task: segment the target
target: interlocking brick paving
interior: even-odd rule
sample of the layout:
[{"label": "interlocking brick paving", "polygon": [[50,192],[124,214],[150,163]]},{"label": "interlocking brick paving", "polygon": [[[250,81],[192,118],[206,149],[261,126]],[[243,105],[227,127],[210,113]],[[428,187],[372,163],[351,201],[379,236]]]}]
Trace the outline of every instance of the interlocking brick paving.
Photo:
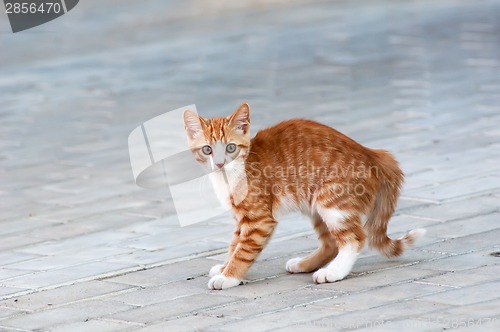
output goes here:
[{"label": "interlocking brick paving", "polygon": [[[400,0],[278,1],[86,1],[59,19],[20,34],[11,34],[6,15],[0,16],[0,331],[56,330],[233,331],[243,326],[249,331],[422,330],[462,329],[492,331],[500,325],[499,235],[500,169],[500,1],[404,1]],[[208,268],[224,259],[232,228],[228,215],[180,229],[172,201],[167,191],[141,189],[133,183],[127,147],[127,135],[141,123],[164,112],[194,103],[205,117],[230,113],[243,99],[252,105],[252,132],[288,118],[304,117],[331,125],[369,147],[393,150],[407,175],[405,186],[389,231],[392,237],[419,226],[428,229],[426,238],[400,258],[387,260],[366,248],[346,281],[315,286],[310,275],[288,275],[284,269],[285,261],[314,249],[316,241],[308,221],[296,214],[282,219],[274,238],[247,276],[246,285],[223,291],[207,290]]]}]

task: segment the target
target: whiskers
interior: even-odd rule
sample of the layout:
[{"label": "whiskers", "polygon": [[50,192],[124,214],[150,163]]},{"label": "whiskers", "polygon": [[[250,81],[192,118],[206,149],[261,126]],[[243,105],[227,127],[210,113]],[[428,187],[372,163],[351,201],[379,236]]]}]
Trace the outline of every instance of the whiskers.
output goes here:
[{"label": "whiskers", "polygon": [[199,181],[196,181],[197,186],[194,189],[199,193],[209,193],[213,192],[213,187],[212,182],[211,182],[209,177],[208,176],[204,176],[200,178],[199,177]]}]

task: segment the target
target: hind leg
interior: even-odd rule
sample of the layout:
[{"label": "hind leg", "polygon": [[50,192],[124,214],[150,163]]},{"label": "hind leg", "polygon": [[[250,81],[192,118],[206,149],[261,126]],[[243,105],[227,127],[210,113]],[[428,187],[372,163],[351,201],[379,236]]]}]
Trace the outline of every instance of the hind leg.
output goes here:
[{"label": "hind leg", "polygon": [[332,262],[327,267],[320,269],[313,274],[313,280],[317,283],[333,282],[344,279],[350,272],[356,260],[359,253],[363,248],[366,236],[363,229],[359,215],[353,212],[340,210],[335,208],[318,208],[318,214],[322,217],[332,236],[335,240],[338,246],[338,254]]},{"label": "hind leg", "polygon": [[332,260],[337,254],[338,250],[334,240],[328,228],[321,217],[315,214],[312,219],[314,228],[317,233],[320,244],[319,248],[307,256],[302,258],[299,257],[291,259],[286,263],[286,270],[291,273],[305,273],[314,271],[322,267]]}]

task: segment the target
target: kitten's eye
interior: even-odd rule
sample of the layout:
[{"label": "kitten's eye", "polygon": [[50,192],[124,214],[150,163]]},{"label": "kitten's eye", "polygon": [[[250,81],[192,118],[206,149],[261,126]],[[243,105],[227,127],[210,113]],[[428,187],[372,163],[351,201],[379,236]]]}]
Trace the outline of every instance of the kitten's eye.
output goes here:
[{"label": "kitten's eye", "polygon": [[226,151],[229,153],[233,153],[235,152],[237,147],[236,144],[232,143],[228,144],[226,147]]},{"label": "kitten's eye", "polygon": [[208,155],[212,154],[212,148],[210,146],[206,145],[202,147],[202,150],[203,154]]}]

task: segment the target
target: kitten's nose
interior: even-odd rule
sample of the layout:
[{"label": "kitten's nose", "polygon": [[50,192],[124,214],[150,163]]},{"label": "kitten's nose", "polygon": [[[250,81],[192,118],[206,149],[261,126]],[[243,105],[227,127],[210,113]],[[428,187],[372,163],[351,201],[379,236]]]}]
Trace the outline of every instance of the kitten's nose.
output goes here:
[{"label": "kitten's nose", "polygon": [[223,167],[224,165],[224,163],[216,163],[216,165],[219,169]]}]

